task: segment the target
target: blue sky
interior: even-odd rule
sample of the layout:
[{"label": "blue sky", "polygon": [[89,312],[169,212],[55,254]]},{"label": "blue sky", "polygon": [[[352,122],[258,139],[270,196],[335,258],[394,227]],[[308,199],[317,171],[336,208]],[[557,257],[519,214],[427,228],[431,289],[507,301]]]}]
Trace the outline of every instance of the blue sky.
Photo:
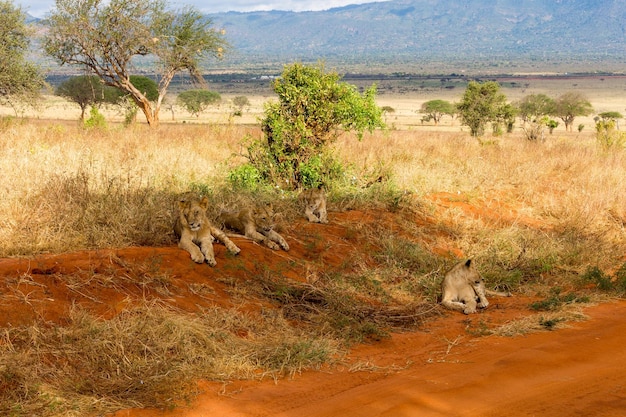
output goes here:
[{"label": "blue sky", "polygon": [[[284,10],[297,11],[324,10],[331,8],[345,6],[351,4],[371,3],[373,1],[345,0],[294,0],[290,1],[286,0],[215,0],[211,1],[201,0],[168,0],[168,4],[176,8],[186,5],[192,5],[202,12],[207,13],[234,11]],[[55,0],[14,0],[14,4],[19,5],[30,14],[39,18],[44,17],[54,6]]]}]

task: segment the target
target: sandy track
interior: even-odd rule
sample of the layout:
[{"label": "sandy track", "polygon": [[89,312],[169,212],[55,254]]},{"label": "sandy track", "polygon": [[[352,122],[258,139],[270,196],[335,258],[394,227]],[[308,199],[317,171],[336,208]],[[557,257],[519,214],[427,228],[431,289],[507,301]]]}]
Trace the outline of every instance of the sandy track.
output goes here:
[{"label": "sandy track", "polygon": [[397,335],[390,340],[373,346],[363,346],[353,352],[352,363],[386,365],[390,367],[366,372],[351,372],[348,367],[319,372],[308,372],[289,380],[233,383],[218,395],[218,385],[210,384],[204,387],[206,391],[193,405],[169,412],[141,411],[123,411],[116,416],[172,416],[189,417],[212,416],[279,416],[283,417],[386,416],[626,416],[626,319],[626,302],[621,301],[588,308],[589,321],[572,324],[571,328],[511,338],[497,337],[467,338],[458,336],[468,321],[463,315],[449,315],[436,324],[446,328],[433,328],[425,332]]}]

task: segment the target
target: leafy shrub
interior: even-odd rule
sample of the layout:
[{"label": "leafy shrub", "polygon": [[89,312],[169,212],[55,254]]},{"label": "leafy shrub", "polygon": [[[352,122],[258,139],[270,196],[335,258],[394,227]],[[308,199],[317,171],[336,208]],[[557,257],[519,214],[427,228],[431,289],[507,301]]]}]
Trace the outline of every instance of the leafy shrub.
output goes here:
[{"label": "leafy shrub", "polygon": [[363,95],[359,94],[354,86],[339,81],[339,75],[333,72],[325,72],[323,65],[313,66],[305,66],[301,64],[294,64],[285,68],[281,77],[275,81],[273,87],[279,98],[279,102],[266,104],[265,116],[261,123],[264,137],[250,142],[247,149],[249,162],[255,166],[264,179],[270,182],[294,188],[312,186],[324,182],[324,176],[336,171],[337,163],[327,150],[330,143],[334,142],[341,131],[356,131],[360,139],[364,131],[384,126],[382,119],[382,111],[375,103],[375,85],[365,91]]},{"label": "leafy shrub", "polygon": [[228,181],[234,188],[241,189],[253,190],[257,189],[262,181],[261,175],[255,166],[248,163],[235,168],[228,173]]},{"label": "leafy shrub", "polygon": [[599,120],[596,124],[596,138],[598,143],[603,149],[607,150],[615,148],[623,148],[626,144],[626,133],[618,131],[616,128],[616,124],[614,120]]},{"label": "leafy shrub", "polygon": [[84,121],[84,126],[87,128],[93,128],[106,129],[107,125],[104,115],[100,113],[97,107],[93,106],[90,110],[90,114],[89,118]]},{"label": "leafy shrub", "polygon": [[589,267],[582,277],[583,282],[594,284],[597,289],[604,291],[611,292],[615,291],[620,292],[626,291],[626,263],[624,263],[616,273],[612,276],[604,272],[597,267]]}]

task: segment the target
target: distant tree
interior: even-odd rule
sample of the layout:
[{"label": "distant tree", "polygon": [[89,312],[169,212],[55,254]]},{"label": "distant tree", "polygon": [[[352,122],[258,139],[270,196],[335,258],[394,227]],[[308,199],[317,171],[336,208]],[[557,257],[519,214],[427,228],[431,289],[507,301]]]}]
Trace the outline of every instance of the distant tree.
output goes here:
[{"label": "distant tree", "polygon": [[85,112],[88,107],[107,101],[105,94],[105,87],[100,78],[94,75],[79,76],[71,77],[59,84],[55,90],[55,94],[63,97],[79,105],[81,110],[80,120],[83,121],[85,116]]},{"label": "distant tree", "polygon": [[484,134],[487,123],[497,123],[503,116],[509,112],[506,108],[506,96],[500,92],[500,85],[496,82],[492,81],[481,83],[474,81],[470,81],[457,107],[458,113],[463,124],[469,127],[472,136],[480,136]]},{"label": "distant tree", "polygon": [[553,114],[556,106],[555,100],[544,94],[532,94],[524,97],[517,103],[518,113],[523,122],[532,122],[535,120],[540,119],[544,116]]},{"label": "distant tree", "polygon": [[233,108],[233,112],[230,117],[237,116],[242,116],[244,106],[250,106],[250,102],[248,98],[245,96],[237,96],[232,99]]},{"label": "distant tree", "polygon": [[249,99],[245,96],[237,96],[233,98],[233,105],[240,109],[251,104],[250,103]]},{"label": "distant tree", "polygon": [[492,129],[494,134],[498,135],[502,133],[502,127],[504,124],[507,133],[512,133],[514,125],[517,114],[517,108],[511,104],[505,103],[498,107],[492,122]]},{"label": "distant tree", "polygon": [[438,125],[440,121],[442,116],[447,115],[451,116],[455,114],[456,110],[455,106],[451,103],[445,100],[435,99],[423,103],[420,109],[420,112],[426,115],[425,121],[433,120],[435,125]]},{"label": "distant tree", "polygon": [[549,130],[549,133],[552,134],[554,129],[557,127],[558,127],[559,123],[558,121],[551,119],[549,119],[546,124]]},{"label": "distant tree", "polygon": [[179,94],[177,100],[180,105],[185,108],[188,112],[199,118],[199,114],[208,108],[208,106],[217,102],[222,98],[219,93],[207,90],[198,89],[196,90],[191,90],[185,91]]},{"label": "distant tree", "polygon": [[523,122],[522,130],[528,140],[535,141],[544,139],[544,130],[547,126],[551,134],[558,123],[554,125],[553,121],[547,116],[553,114],[556,108],[556,104],[553,99],[544,94],[532,94],[524,97],[517,103],[518,113]]},{"label": "distant tree", "polygon": [[603,112],[598,114],[598,118],[602,119],[603,121],[607,121],[611,120],[615,122],[615,127],[618,131],[619,129],[619,119],[623,118],[623,116],[620,112],[614,111],[610,111],[606,112]]},{"label": "distant tree", "polygon": [[[158,125],[160,107],[175,74],[187,70],[195,81],[204,84],[200,69],[201,59],[211,56],[220,57],[226,44],[223,38],[224,32],[213,29],[212,21],[198,11],[190,7],[174,11],[166,11],[166,0],[56,0],[56,8],[47,18],[49,28],[44,44],[46,53],[56,59],[62,64],[73,64],[87,68],[103,80],[105,84],[125,91],[145,115],[148,123],[152,126]],[[131,83],[129,74],[134,58],[151,54],[155,59],[155,68],[159,79],[157,99],[155,103]]]},{"label": "distant tree", "polygon": [[37,66],[25,60],[25,55],[28,51],[30,40],[30,33],[25,23],[26,15],[21,8],[13,5],[12,1],[0,0],[0,102],[7,103],[14,107],[16,101],[25,103],[29,105],[35,105],[41,90],[45,85],[44,77]]},{"label": "distant tree", "polygon": [[564,123],[567,131],[572,131],[572,128],[575,117],[580,116],[587,116],[593,112],[593,108],[590,102],[582,94],[575,92],[566,92],[557,98],[553,115],[561,119]]}]

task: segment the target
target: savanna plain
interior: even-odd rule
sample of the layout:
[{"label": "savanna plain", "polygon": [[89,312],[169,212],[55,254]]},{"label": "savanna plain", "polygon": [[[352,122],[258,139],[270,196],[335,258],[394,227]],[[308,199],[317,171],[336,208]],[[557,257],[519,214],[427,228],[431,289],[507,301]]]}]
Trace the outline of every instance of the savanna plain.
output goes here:
[{"label": "savanna plain", "polygon": [[[161,112],[162,125],[152,130],[140,121],[127,127],[113,109],[104,109],[107,127],[86,129],[78,123],[79,108],[56,97],[47,96],[41,107],[15,119],[6,107],[0,120],[0,214],[0,414],[12,416],[361,416],[619,416],[626,407],[626,352],[623,348],[626,320],[626,149],[598,146],[592,115],[575,119],[581,130],[567,133],[561,125],[539,143],[526,140],[518,124],[512,133],[473,139],[457,119],[445,118],[439,126],[421,122],[420,104],[431,99],[459,100],[463,90],[430,88],[410,90],[382,84],[378,104],[394,109],[386,114],[388,129],[358,137],[345,132],[332,147],[344,167],[344,178],[328,190],[329,224],[307,223],[293,191],[276,187],[242,187],[228,173],[244,161],[247,138],[261,136],[257,120],[269,95],[234,91],[232,95],[247,95],[251,103],[235,118],[226,93],[219,104],[195,118],[181,110]],[[274,251],[236,234],[229,235],[242,251],[235,257],[216,241],[216,267],[194,263],[186,252],[178,248],[172,230],[178,196],[189,191],[209,196],[208,218],[215,220],[220,212],[254,202],[271,202],[280,216],[277,229],[291,245],[290,251]],[[597,112],[625,110],[626,79],[621,77],[531,78],[503,91],[511,101],[527,94],[582,90]],[[472,257],[490,289],[511,291],[512,297],[490,297],[489,307],[469,316],[443,309],[437,302],[444,273],[458,261]]]}]

